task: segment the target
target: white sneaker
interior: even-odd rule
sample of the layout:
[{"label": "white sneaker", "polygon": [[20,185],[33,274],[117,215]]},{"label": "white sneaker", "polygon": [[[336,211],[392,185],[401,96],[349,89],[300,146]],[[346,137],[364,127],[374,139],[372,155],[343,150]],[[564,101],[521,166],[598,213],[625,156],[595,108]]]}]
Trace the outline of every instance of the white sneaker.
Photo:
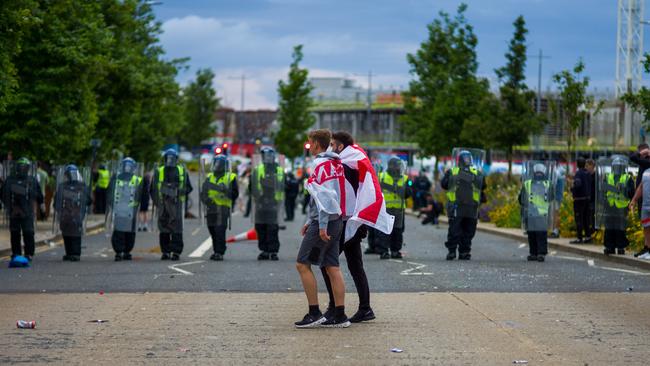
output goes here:
[{"label": "white sneaker", "polygon": [[650,259],[650,253],[646,253],[644,254],[637,257],[637,258],[642,259]]}]

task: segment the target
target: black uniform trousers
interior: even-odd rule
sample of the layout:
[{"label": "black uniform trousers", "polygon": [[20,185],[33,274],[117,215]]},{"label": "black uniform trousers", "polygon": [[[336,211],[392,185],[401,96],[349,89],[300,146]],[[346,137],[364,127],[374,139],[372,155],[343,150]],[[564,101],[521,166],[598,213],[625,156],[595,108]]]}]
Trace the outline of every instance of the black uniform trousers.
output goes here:
[{"label": "black uniform trousers", "polygon": [[280,248],[279,235],[279,224],[255,224],[255,229],[257,233],[258,239],[258,246],[259,250],[263,252],[274,253],[278,253]]},{"label": "black uniform trousers", "polygon": [[[366,310],[370,310],[370,297],[368,281],[363,265],[362,256],[361,243],[362,239],[366,236],[365,227],[360,227],[354,237],[345,243],[345,226],[346,222],[344,222],[343,232],[340,239],[339,250],[339,254],[344,251],[348,268],[355,284],[359,299],[359,309]],[[331,282],[325,268],[321,268],[322,273],[329,295],[329,307],[333,309],[335,305]]]},{"label": "black uniform trousers", "polygon": [[577,234],[577,238],[580,239],[587,238],[591,236],[591,221],[590,216],[592,211],[591,210],[590,203],[588,199],[578,200],[574,201],[574,215],[576,224]]},{"label": "black uniform trousers", "polygon": [[285,202],[286,221],[293,221],[294,219],[295,213],[295,209],[296,201],[297,197],[286,197]]},{"label": "black uniform trousers", "polygon": [[104,214],[106,209],[106,203],[107,189],[97,188],[95,190],[95,202],[94,200],[95,207],[94,205],[95,210],[94,213],[99,214]]},{"label": "black uniform trousers", "polygon": [[208,229],[211,236],[213,248],[214,253],[224,255],[226,251],[226,235],[227,225],[216,225],[214,226],[208,226]]},{"label": "black uniform trousers", "polygon": [[403,237],[404,227],[399,228],[393,228],[391,234],[386,234],[378,230],[375,231],[375,243],[376,251],[380,253],[386,253],[390,251],[394,253],[398,252],[402,249],[403,243]]},{"label": "black uniform trousers", "polygon": [[133,250],[135,242],[136,233],[132,232],[114,231],[111,238],[111,242],[114,250],[117,253],[124,253],[129,254]]},{"label": "black uniform trousers", "polygon": [[162,231],[159,235],[159,241],[162,253],[172,253],[181,254],[183,250],[184,245],[183,240],[183,233],[162,233]]},{"label": "black uniform trousers", "polygon": [[25,246],[25,256],[33,256],[35,251],[34,227],[32,218],[10,218],[10,238],[12,254],[13,256],[18,255],[22,255],[21,238],[21,231]]},{"label": "black uniform trousers", "polygon": [[606,229],[604,233],[604,244],[606,248],[611,249],[622,249],[626,248],[629,244],[626,234],[625,230]]},{"label": "black uniform trousers", "polygon": [[368,241],[368,249],[376,253],[377,253],[376,236],[376,234],[377,230],[369,227],[368,229],[368,233],[367,237]]},{"label": "black uniform trousers", "polygon": [[458,217],[449,217],[449,225],[447,239],[445,245],[450,252],[455,251],[458,247],[458,252],[462,254],[469,254],[471,251],[472,240],[475,235],[478,220],[474,218]]},{"label": "black uniform trousers", "polygon": [[81,254],[81,236],[63,236],[64,246],[66,255],[71,256],[80,256]]},{"label": "black uniform trousers", "polygon": [[527,231],[529,247],[529,251],[530,255],[546,255],[548,252],[548,242],[547,237],[548,235],[547,231]]}]

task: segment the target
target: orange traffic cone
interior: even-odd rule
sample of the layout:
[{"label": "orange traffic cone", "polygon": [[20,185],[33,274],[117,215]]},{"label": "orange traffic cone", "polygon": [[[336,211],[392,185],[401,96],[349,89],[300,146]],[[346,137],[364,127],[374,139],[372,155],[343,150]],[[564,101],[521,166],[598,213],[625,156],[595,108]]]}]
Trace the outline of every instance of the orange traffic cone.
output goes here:
[{"label": "orange traffic cone", "polygon": [[227,239],[227,243],[232,243],[240,241],[252,240],[256,240],[258,239],[257,234],[255,228],[252,228],[246,232],[233,236],[232,236]]}]

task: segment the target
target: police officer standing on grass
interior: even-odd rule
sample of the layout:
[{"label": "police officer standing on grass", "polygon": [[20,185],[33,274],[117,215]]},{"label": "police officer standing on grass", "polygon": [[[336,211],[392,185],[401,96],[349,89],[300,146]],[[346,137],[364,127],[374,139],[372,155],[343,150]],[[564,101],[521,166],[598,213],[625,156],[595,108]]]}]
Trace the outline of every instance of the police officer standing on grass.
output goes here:
[{"label": "police officer standing on grass", "polygon": [[12,251],[11,257],[13,258],[23,254],[21,243],[21,231],[25,248],[24,253],[26,258],[30,261],[34,255],[35,250],[34,225],[35,214],[34,209],[35,204],[42,208],[44,200],[41,188],[37,180],[33,175],[34,171],[32,164],[28,159],[23,157],[9,167],[4,167],[9,171],[9,175],[5,180],[0,190],[2,193],[1,197],[4,204],[9,221],[11,249]]},{"label": "police officer standing on grass", "polygon": [[260,253],[257,260],[278,260],[278,254],[280,246],[279,237],[279,216],[281,212],[284,196],[284,170],[276,160],[277,155],[275,150],[270,147],[263,147],[260,152],[262,161],[253,170],[251,176],[251,181],[254,209],[254,216],[255,227],[258,237],[258,246]]},{"label": "police officer standing on grass", "polygon": [[211,235],[214,253],[209,259],[221,262],[226,251],[226,232],[231,215],[231,211],[239,195],[237,180],[237,174],[230,172],[230,165],[227,157],[223,155],[218,155],[213,159],[211,172],[207,174],[206,178],[202,186],[200,199],[206,208],[206,214],[208,229]]},{"label": "police officer standing on grass", "polygon": [[486,202],[484,191],[486,187],[483,173],[474,164],[472,152],[465,149],[454,149],[459,152],[454,155],[455,159],[453,167],[446,172],[441,182],[441,187],[447,191],[447,210],[449,221],[448,236],[445,245],[448,249],[447,260],[452,260],[456,258],[458,249],[458,260],[470,260],[472,240],[475,234],[478,221],[478,211],[480,204]]},{"label": "police officer standing on grass", "polygon": [[380,253],[380,259],[402,259],[401,251],[403,244],[403,234],[405,226],[405,219],[406,199],[411,197],[410,189],[412,184],[408,177],[404,172],[402,160],[397,157],[390,157],[386,171],[379,173],[379,181],[386,205],[386,209],[389,215],[393,215],[395,218],[393,229],[390,235],[377,231],[375,232],[376,238],[376,245]]},{"label": "police officer standing on grass", "polygon": [[95,202],[94,213],[99,214],[104,214],[106,209],[107,191],[108,187],[110,183],[110,172],[107,168],[105,164],[100,164],[99,168],[93,178],[94,182]]},{"label": "police officer standing on grass", "polygon": [[137,163],[131,158],[128,157],[123,159],[116,175],[112,177],[109,185],[107,205],[109,216],[107,222],[112,230],[111,244],[115,252],[115,261],[128,260],[132,259],[131,251],[133,250],[135,242],[138,212],[143,192],[143,181],[142,177],[137,175]]},{"label": "police officer standing on grass", "polygon": [[157,217],[159,233],[159,242],[162,254],[161,260],[171,260],[175,261],[179,260],[184,247],[183,238],[183,225],[185,210],[185,204],[187,197],[193,190],[188,173],[184,166],[178,163],[178,153],[173,149],[167,149],[163,155],[163,165],[158,167],[154,173],[153,182],[151,188],[151,196],[154,203]]}]

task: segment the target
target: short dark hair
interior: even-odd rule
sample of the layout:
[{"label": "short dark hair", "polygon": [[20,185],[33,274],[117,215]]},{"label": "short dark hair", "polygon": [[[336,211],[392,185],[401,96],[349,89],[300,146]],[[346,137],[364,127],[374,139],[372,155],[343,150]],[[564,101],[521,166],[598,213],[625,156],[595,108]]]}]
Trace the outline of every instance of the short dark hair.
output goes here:
[{"label": "short dark hair", "polygon": [[645,149],[649,149],[650,147],[647,142],[646,144],[645,142],[640,144],[637,147],[637,151],[641,152],[640,151]]},{"label": "short dark hair", "polygon": [[317,130],[309,131],[308,138],[314,142],[316,142],[319,144],[321,148],[326,149],[328,148],[332,136],[330,131],[326,129],[319,129]]},{"label": "short dark hair", "polygon": [[585,168],[586,161],[583,157],[579,157],[576,161],[577,167],[581,169]]},{"label": "short dark hair", "polygon": [[586,165],[595,166],[595,160],[590,158],[586,160]]},{"label": "short dark hair", "polygon": [[332,139],[336,140],[343,144],[344,148],[354,144],[354,140],[352,136],[352,135],[345,131],[338,131],[332,134]]}]

